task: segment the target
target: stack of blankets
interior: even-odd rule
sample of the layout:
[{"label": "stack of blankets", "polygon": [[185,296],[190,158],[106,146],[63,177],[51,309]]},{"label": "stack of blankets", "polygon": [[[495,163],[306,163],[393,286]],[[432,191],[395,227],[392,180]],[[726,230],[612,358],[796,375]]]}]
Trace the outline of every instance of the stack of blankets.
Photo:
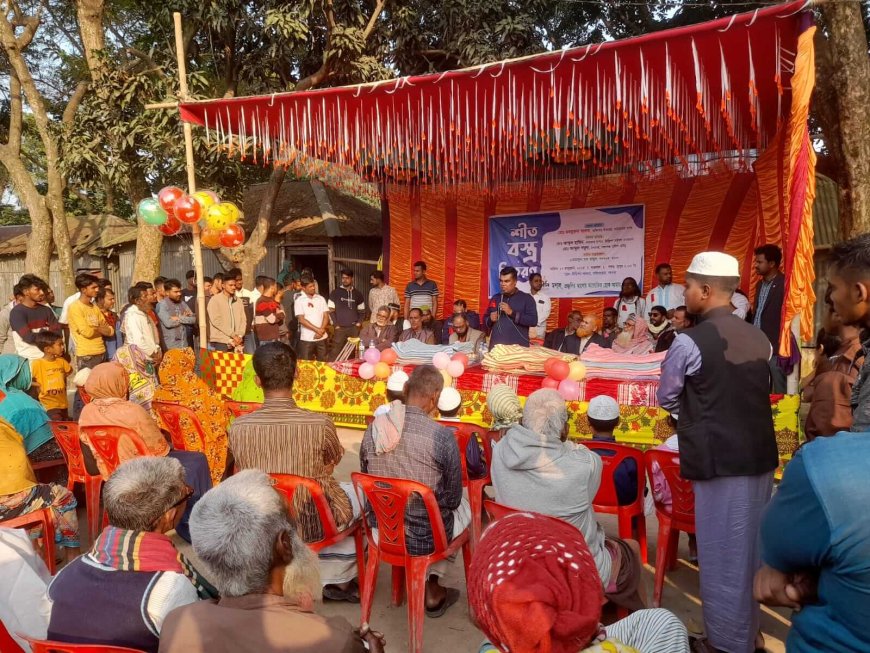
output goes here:
[{"label": "stack of blankets", "polygon": [[661,373],[661,363],[666,356],[666,352],[641,355],[620,354],[606,348],[591,344],[580,357],[586,368],[587,377],[637,381],[646,380],[659,380]]},{"label": "stack of blankets", "polygon": [[474,352],[474,342],[462,343],[456,343],[452,345],[429,345],[415,339],[393,344],[392,347],[398,355],[397,364],[404,365],[417,365],[432,364],[432,360],[434,355],[440,352],[445,352],[452,356],[455,353],[464,353],[470,358]]},{"label": "stack of blankets", "polygon": [[539,346],[525,347],[517,345],[496,345],[492,350],[485,354],[482,366],[488,371],[498,373],[525,374],[545,374],[544,365],[548,359],[556,357],[569,362],[578,358],[574,355],[568,354]]}]

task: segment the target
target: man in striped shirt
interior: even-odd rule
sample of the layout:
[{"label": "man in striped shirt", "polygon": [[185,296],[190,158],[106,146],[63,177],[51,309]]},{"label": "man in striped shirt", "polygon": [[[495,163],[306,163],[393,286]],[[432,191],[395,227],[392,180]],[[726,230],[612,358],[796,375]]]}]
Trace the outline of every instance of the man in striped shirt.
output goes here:
[{"label": "man in striped shirt", "polygon": [[[239,469],[257,468],[270,474],[291,474],[313,479],[318,482],[326,497],[338,529],[344,529],[360,515],[360,506],[350,483],[339,483],[332,475],[344,452],[332,421],[328,416],[298,408],[293,399],[293,388],[297,359],[294,349],[283,343],[271,342],[257,347],[252,361],[255,374],[264,392],[264,403],[261,409],[235,419],[229,431],[229,448]],[[359,595],[357,583],[354,538],[348,537],[337,544],[323,549],[319,553],[321,578],[326,599],[358,602]],[[322,539],[322,527],[316,508],[306,492],[295,494],[294,506],[306,543]]]},{"label": "man in striped shirt", "polygon": [[418,261],[413,265],[414,275],[414,280],[408,283],[405,290],[405,302],[404,315],[407,320],[411,309],[427,306],[431,308],[434,314],[437,314],[438,300],[439,291],[437,285],[434,281],[428,279],[426,275],[427,265],[424,261]]}]

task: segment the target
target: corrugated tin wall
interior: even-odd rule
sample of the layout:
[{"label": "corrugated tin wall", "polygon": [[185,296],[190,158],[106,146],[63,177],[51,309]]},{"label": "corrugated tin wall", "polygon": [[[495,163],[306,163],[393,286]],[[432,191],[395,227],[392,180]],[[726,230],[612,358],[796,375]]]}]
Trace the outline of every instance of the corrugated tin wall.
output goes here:
[{"label": "corrugated tin wall", "polygon": [[[11,295],[13,286],[25,272],[25,253],[17,255],[0,257],[0,300],[4,300]],[[73,258],[74,270],[83,268],[94,269],[100,269],[105,274],[106,270],[102,259],[96,258],[86,254]],[[52,258],[48,282],[50,287],[56,290],[57,295],[64,294],[58,289],[62,288],[61,277],[56,258]],[[57,304],[61,304],[65,297],[57,296],[56,300]]]},{"label": "corrugated tin wall", "polygon": [[[377,268],[376,264],[370,264],[347,261],[343,259],[351,259],[377,261],[381,255],[382,249],[382,238],[338,238],[333,241],[333,252],[336,276],[340,274],[341,269],[348,268],[354,272],[355,286],[362,291],[367,299],[370,286],[369,279],[371,272]],[[334,281],[334,287],[338,287],[341,281],[337,277]]]}]

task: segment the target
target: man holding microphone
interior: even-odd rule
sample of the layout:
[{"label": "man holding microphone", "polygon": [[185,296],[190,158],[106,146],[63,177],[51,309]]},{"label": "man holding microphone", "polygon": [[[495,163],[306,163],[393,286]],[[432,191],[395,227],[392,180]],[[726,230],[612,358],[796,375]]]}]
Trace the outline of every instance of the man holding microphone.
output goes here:
[{"label": "man holding microphone", "polygon": [[501,292],[490,299],[487,310],[486,324],[490,329],[490,348],[498,344],[509,345],[518,345],[528,347],[530,343],[529,329],[537,326],[538,318],[536,304],[532,296],[522,291],[517,288],[517,270],[513,267],[509,266],[502,269],[499,276],[499,280]]}]

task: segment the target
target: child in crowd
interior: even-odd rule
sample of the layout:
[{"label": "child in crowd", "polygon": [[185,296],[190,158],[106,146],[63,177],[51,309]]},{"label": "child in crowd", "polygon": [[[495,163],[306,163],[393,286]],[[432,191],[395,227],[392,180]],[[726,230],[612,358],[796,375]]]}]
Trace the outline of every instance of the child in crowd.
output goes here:
[{"label": "child in crowd", "polygon": [[269,277],[258,277],[262,282],[262,289],[261,294],[256,303],[253,327],[255,333],[260,344],[277,341],[281,338],[281,327],[285,319],[285,314],[281,304],[276,301],[277,285],[275,280]]},{"label": "child in crowd", "polygon": [[63,357],[65,351],[62,334],[56,332],[45,331],[34,334],[34,344],[43,354],[43,358],[31,361],[31,369],[33,380],[39,387],[39,400],[47,412],[51,420],[58,421],[68,421],[67,377],[71,374],[72,370],[71,366]]},{"label": "child in crowd", "polygon": [[[469,441],[465,452],[466,468],[470,479],[479,479],[485,477],[487,473],[487,465],[485,453],[480,438],[480,433],[475,431]],[[459,413],[462,406],[461,394],[454,387],[447,387],[442,390],[438,403],[439,421],[460,423]]]},{"label": "child in crowd", "polygon": [[461,396],[455,388],[447,387],[442,390],[438,404],[438,409],[440,416],[440,421],[461,422],[458,416],[461,406]]}]

